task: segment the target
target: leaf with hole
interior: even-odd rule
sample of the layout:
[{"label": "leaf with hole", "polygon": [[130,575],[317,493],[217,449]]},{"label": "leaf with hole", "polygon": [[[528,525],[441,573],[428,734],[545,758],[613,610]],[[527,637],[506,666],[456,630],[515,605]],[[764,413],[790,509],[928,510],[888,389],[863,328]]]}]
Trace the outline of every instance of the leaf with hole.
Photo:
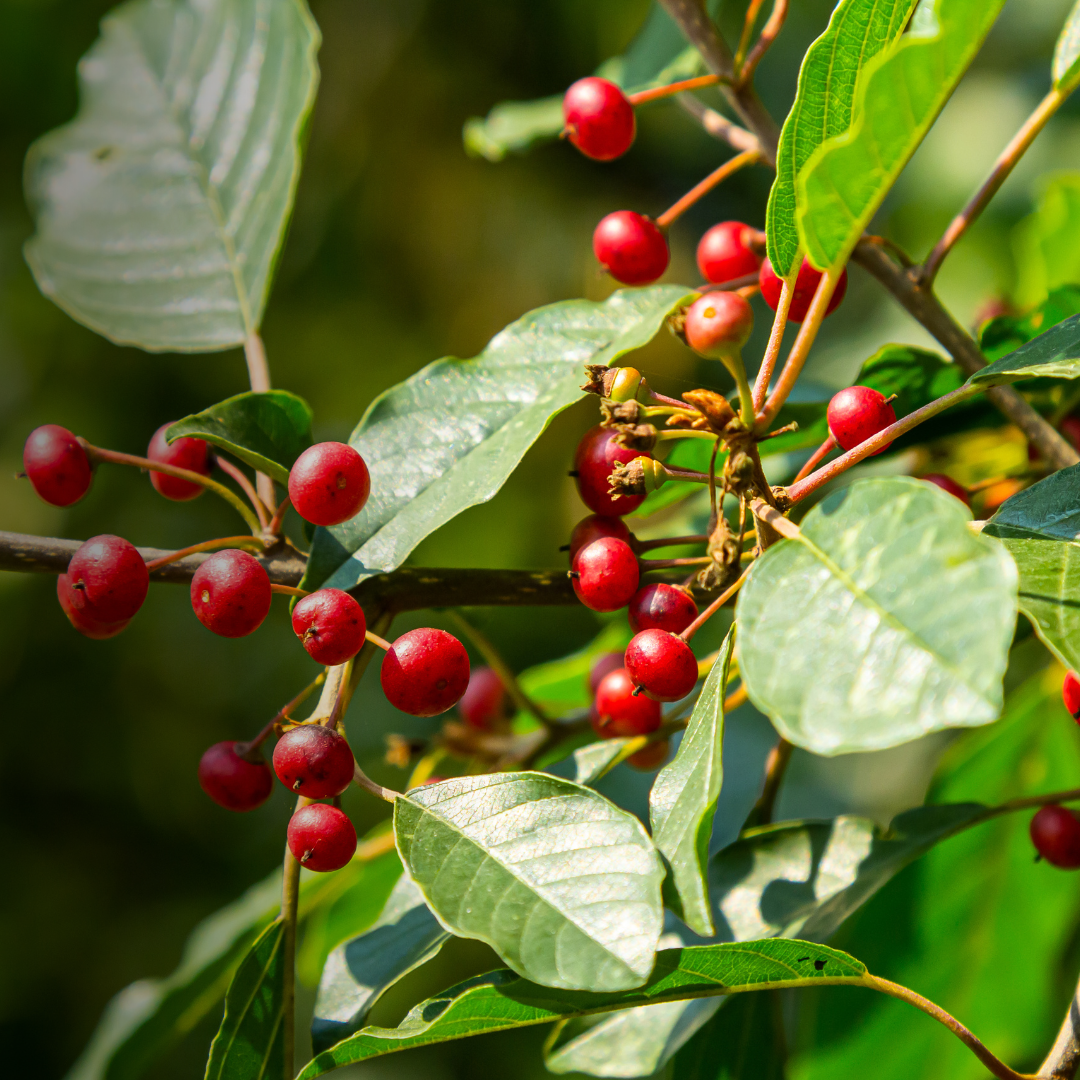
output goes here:
[{"label": "leaf with hole", "polygon": [[26,246],[26,256],[40,290],[75,319],[116,342],[154,351],[215,351],[240,344],[259,327],[298,181],[303,131],[316,94],[319,33],[303,0],[183,0],[167,3],[141,0],[116,7],[101,23],[101,36],[79,64],[81,103],[77,118],[36,141],[26,158],[25,187],[38,229]]}]

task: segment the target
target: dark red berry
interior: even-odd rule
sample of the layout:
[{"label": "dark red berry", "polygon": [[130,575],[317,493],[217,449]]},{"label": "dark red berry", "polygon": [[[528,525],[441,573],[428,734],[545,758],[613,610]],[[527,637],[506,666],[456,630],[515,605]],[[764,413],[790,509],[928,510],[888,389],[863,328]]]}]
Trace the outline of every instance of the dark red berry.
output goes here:
[{"label": "dark red berry", "polygon": [[753,312],[748,301],[737,293],[716,291],[704,294],[686,310],[684,331],[687,343],[695,351],[706,358],[723,359],[739,352],[749,339],[754,323]]},{"label": "dark red berry", "polygon": [[1062,690],[1063,701],[1066,708],[1073,718],[1080,722],[1080,679],[1074,671],[1068,671],[1065,677]]},{"label": "dark red berry", "polygon": [[73,504],[84,496],[91,484],[92,470],[86,452],[73,433],[58,425],[49,424],[36,428],[28,437],[23,449],[23,469],[40,498],[52,505],[63,507]]},{"label": "dark red berry", "polygon": [[469,726],[482,730],[491,730],[500,726],[507,717],[507,697],[506,690],[498,674],[489,667],[481,666],[471,670],[467,689],[457,705],[459,715]]},{"label": "dark red berry", "polygon": [[618,281],[627,285],[644,285],[657,280],[667,269],[670,257],[666,239],[653,220],[643,215],[628,211],[618,211],[608,215],[600,221],[593,234],[593,251],[602,267]]},{"label": "dark red berry", "polygon": [[1071,415],[1064,418],[1059,425],[1059,431],[1076,451],[1080,452],[1080,416]]},{"label": "dark red berry", "polygon": [[635,554],[626,542],[613,538],[602,538],[587,545],[579,551],[573,565],[573,588],[580,601],[594,611],[614,611],[625,606],[637,591],[639,579],[639,568]]},{"label": "dark red berry", "polygon": [[631,628],[635,633],[648,629],[658,629],[679,635],[698,616],[698,607],[685,588],[665,583],[656,583],[644,586],[635,593],[629,604],[628,617]]},{"label": "dark red berry", "polygon": [[130,620],[142,606],[148,591],[149,577],[145,562],[135,547],[122,537],[106,534],[94,537],[82,544],[70,561],[66,575],[72,590],[70,598],[73,606],[94,622],[107,624]]},{"label": "dark red berry", "polygon": [[670,741],[665,739],[647,745],[642,749],[626,759],[626,763],[637,770],[645,772],[653,772],[660,768],[667,759],[670,749]]},{"label": "dark red berry", "polygon": [[419,628],[400,636],[385,655],[381,670],[381,684],[388,701],[400,710],[415,716],[434,716],[446,711],[462,698],[468,686],[470,673],[469,659],[464,646],[452,635],[439,629]]},{"label": "dark red berry", "polygon": [[301,808],[292,816],[287,829],[287,842],[291,852],[307,869],[320,872],[328,872],[340,869],[350,861],[357,847],[356,833],[352,823],[344,812],[334,806],[322,803],[314,803]]},{"label": "dark red berry", "polygon": [[[838,392],[831,400],[827,409],[827,420],[829,429],[837,444],[844,450],[850,450],[897,421],[893,407],[879,391],[866,386],[852,386]],[[872,456],[882,453],[890,446],[891,442],[873,452]]]},{"label": "dark red berry", "polygon": [[619,87],[604,78],[588,77],[575,82],[567,91],[562,104],[567,136],[572,144],[588,157],[603,161],[615,159],[627,151],[634,140],[636,125],[634,109]]},{"label": "dark red berry", "polygon": [[634,696],[635,685],[626,668],[620,668],[606,674],[598,686],[593,708],[592,725],[597,734],[605,738],[634,736],[648,734],[660,727],[662,719],[660,703],[641,694]]},{"label": "dark red berry", "polygon": [[697,263],[700,273],[708,282],[720,284],[759,272],[759,258],[749,246],[748,238],[752,230],[746,224],[735,221],[726,221],[713,226],[702,236],[697,249]]},{"label": "dark red berry", "polygon": [[[167,423],[159,428],[151,439],[146,455],[150,460],[209,476],[211,471],[210,446],[203,440],[187,437],[178,438],[170,444],[166,441],[165,433],[171,425]],[[163,473],[151,471],[149,475],[152,485],[163,496],[174,501],[188,501],[200,495],[206,489],[197,483]]]},{"label": "dark red berry", "polygon": [[366,631],[366,620],[360,605],[348,592],[327,587],[301,599],[295,606],[292,616],[292,627],[307,652],[317,663],[327,666],[336,666],[344,663],[356,655],[364,644]]},{"label": "dark red berry", "polygon": [[966,489],[950,477],[944,474],[931,473],[923,475],[922,479],[935,485],[956,498],[966,505],[970,507],[970,497]]},{"label": "dark red berry", "polygon": [[588,682],[590,696],[595,697],[600,683],[606,675],[613,671],[621,669],[624,665],[622,652],[608,652],[600,655],[593,663],[590,670]]},{"label": "dark red berry", "polygon": [[[806,317],[822,274],[811,266],[805,258],[797,275],[788,314],[789,321],[800,324]],[[770,261],[766,258],[762,264],[759,275],[759,281],[762,297],[772,310],[776,311],[779,305],[783,281],[774,272]],[[826,315],[830,314],[839,306],[846,292],[847,280],[846,268],[842,274],[826,309]]]},{"label": "dark red berry", "polygon": [[129,620],[110,622],[102,622],[86,612],[82,606],[84,602],[84,593],[80,590],[74,589],[67,574],[60,574],[57,579],[57,592],[60,606],[75,629],[88,638],[102,640],[110,638],[121,632],[128,624]]},{"label": "dark red berry", "polygon": [[214,802],[226,809],[238,812],[250,811],[263,804],[270,796],[272,789],[272,774],[263,759],[250,760],[237,754],[235,750],[237,743],[232,740],[216,743],[204,752],[198,767],[198,779],[203,790]]},{"label": "dark red berry", "polygon": [[323,442],[308,448],[297,460],[290,471],[288,485],[290,500],[300,516],[313,524],[326,527],[339,524],[352,518],[362,509],[370,493],[370,476],[364,460],[356,450],[346,444],[335,442]]},{"label": "dark red berry", "polygon": [[676,635],[660,629],[647,629],[637,634],[627,647],[625,658],[626,667],[636,685],[642,687],[649,696],[659,701],[672,701],[681,699],[691,692],[696,684],[698,673],[697,661],[688,644]]},{"label": "dark red berry", "polygon": [[314,800],[340,795],[351,783],[354,773],[354,757],[346,739],[336,731],[319,724],[303,724],[286,731],[278,741],[272,756],[274,770],[280,781],[292,791]]},{"label": "dark red berry", "polygon": [[258,628],[269,612],[272,595],[268,573],[253,556],[241,550],[229,549],[212,554],[196,571],[192,579],[190,595],[194,612],[202,624],[218,635],[231,638],[246,636]]},{"label": "dark red berry", "polygon": [[574,466],[578,490],[583,502],[597,515],[609,517],[620,517],[631,513],[638,508],[645,499],[645,495],[620,496],[616,497],[608,494],[610,486],[609,477],[616,463],[627,463],[638,457],[652,457],[648,454],[621,446],[613,441],[617,433],[614,429],[598,425],[587,432],[582,438],[575,453]]},{"label": "dark red berry", "polygon": [[1071,811],[1059,805],[1048,805],[1040,808],[1031,821],[1030,828],[1031,839],[1039,855],[1055,866],[1066,869],[1080,868],[1080,819]]},{"label": "dark red berry", "polygon": [[581,520],[574,528],[571,534],[568,550],[569,560],[572,565],[577,553],[585,546],[595,540],[606,537],[613,537],[629,543],[631,535],[629,528],[621,518],[593,514]]}]

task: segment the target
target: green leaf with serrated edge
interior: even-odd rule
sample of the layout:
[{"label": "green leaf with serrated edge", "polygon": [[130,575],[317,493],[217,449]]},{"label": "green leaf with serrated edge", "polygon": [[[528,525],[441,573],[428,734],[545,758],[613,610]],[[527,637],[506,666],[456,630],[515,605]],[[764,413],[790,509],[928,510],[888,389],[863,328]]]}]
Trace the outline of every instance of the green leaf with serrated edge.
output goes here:
[{"label": "green leaf with serrated edge", "polygon": [[1005,0],[936,0],[919,5],[907,33],[865,65],[858,81],[851,128],[821,144],[800,171],[796,183],[796,215],[799,237],[810,262],[819,269],[843,264],[914,151],[922,141],[974,57]]},{"label": "green leaf with serrated edge", "polygon": [[778,542],[754,563],[738,601],[736,616],[740,631],[736,647],[740,670],[751,701],[768,715],[782,735],[797,746],[825,755],[887,748],[940,729],[987,724],[999,716],[1002,700],[1002,683],[1017,612],[1017,568],[998,541],[970,532],[970,512],[960,501],[925,481],[895,477],[861,480],[824,498],[803,520],[799,539]]},{"label": "green leaf with serrated edge", "polygon": [[659,772],[650,791],[650,823],[654,843],[667,860],[678,901],[676,912],[695,933],[708,937],[714,934],[705,875],[714,814],[723,776],[722,753],[724,725],[723,702],[735,638],[735,626],[728,632],[697,701],[674,759]]},{"label": "green leaf with serrated edge", "polygon": [[317,530],[302,587],[351,587],[367,576],[397,568],[421,540],[462,511],[492,498],[554,416],[581,398],[584,364],[607,364],[652,340],[672,310],[698,295],[679,285],[620,290],[603,302],[572,300],[533,310],[500,332],[480,355],[470,360],[444,359],[430,365],[374,400],[349,441],[362,454],[371,474],[371,496],[359,514],[341,526]]},{"label": "green leaf with serrated edge", "polygon": [[1069,668],[1080,669],[1080,464],[1059,471],[1013,496],[1002,505],[984,529],[984,534],[998,538],[1013,558],[1019,571],[1019,605],[1046,646]]},{"label": "green leaf with serrated edge", "polygon": [[601,778],[643,746],[645,741],[640,736],[598,740],[573,751],[575,771],[574,781],[579,784],[589,785]]},{"label": "green leaf with serrated edge", "polygon": [[667,950],[660,954],[651,979],[639,989],[617,993],[591,993],[556,989],[529,982],[504,969],[468,980],[414,1007],[398,1028],[367,1028],[316,1057],[302,1071],[296,1080],[309,1080],[335,1068],[405,1049],[495,1031],[550,1022],[571,1016],[595,1013],[645,1002],[746,992],[755,990],[814,985],[863,985],[866,969],[859,961],[837,950],[805,942],[776,940]]},{"label": "green leaf with serrated edge", "polygon": [[589,788],[539,772],[464,777],[416,789],[395,801],[394,826],[401,859],[437,917],[454,935],[486,941],[512,969],[543,984],[568,989],[616,991],[642,985],[651,971],[662,922],[660,884],[664,873],[659,857],[640,822]]},{"label": "green leaf with serrated edge", "polygon": [[374,1004],[389,987],[436,955],[450,936],[431,912],[415,884],[406,876],[401,876],[374,925],[363,933],[335,948],[328,957],[319,985],[311,1029],[313,1049],[317,1054],[352,1034],[361,1027]]},{"label": "green leaf with serrated edge", "polygon": [[174,423],[167,430],[166,437],[170,442],[181,437],[195,437],[205,440],[271,477],[280,484],[287,485],[290,468],[297,458],[312,442],[311,434],[312,410],[303,399],[287,391],[272,390],[265,392],[244,392]]},{"label": "green leaf with serrated edge", "polygon": [[732,999],[676,1054],[670,1080],[785,1080],[786,1039],[783,1031],[782,1016],[775,997],[771,995],[747,994]]},{"label": "green leaf with serrated edge", "polygon": [[1055,289],[1080,281],[1080,172],[1059,172],[1042,178],[1035,210],[1016,225],[1012,238],[1017,267],[1015,301],[1022,306],[1040,303]]},{"label": "green leaf with serrated edge", "polygon": [[771,190],[766,215],[768,257],[779,276],[786,277],[796,269],[800,246],[795,213],[800,199],[795,180],[816,150],[827,140],[845,133],[851,126],[855,109],[857,78],[870,60],[897,39],[904,28],[918,0],[843,0],[834,10],[827,28],[808,50],[802,62],[794,104],[784,124],[777,151],[776,178]]},{"label": "green leaf with serrated edge", "polygon": [[1080,315],[1075,315],[1055,325],[1002,358],[976,372],[967,380],[968,385],[982,387],[996,386],[1034,377],[1048,377],[1070,379],[1080,377]]},{"label": "green leaf with serrated edge", "polygon": [[284,1069],[284,924],[279,918],[263,931],[239,966],[226,994],[225,1013],[218,1031],[212,1043],[205,1076],[207,1080],[248,1080],[254,1078],[282,1076]]},{"label": "green leaf with serrated edge", "polygon": [[138,0],[118,6],[101,23],[101,35],[79,66],[81,105],[75,120],[36,141],[26,158],[25,189],[38,229],[24,249],[39,288],[72,317],[114,341],[153,351],[212,351],[238,345],[259,328],[299,176],[302,133],[316,93],[319,32],[303,0],[180,0],[168,3]]},{"label": "green leaf with serrated edge", "polygon": [[1053,57],[1051,73],[1054,87],[1063,92],[1070,92],[1080,78],[1080,1],[1072,9],[1064,25],[1056,44]]}]

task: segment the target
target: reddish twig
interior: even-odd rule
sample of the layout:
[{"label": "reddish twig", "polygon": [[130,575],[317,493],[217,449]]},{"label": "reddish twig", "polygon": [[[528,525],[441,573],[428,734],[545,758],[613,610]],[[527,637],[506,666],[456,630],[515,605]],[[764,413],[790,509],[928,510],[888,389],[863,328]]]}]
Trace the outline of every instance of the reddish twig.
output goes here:
[{"label": "reddish twig", "polygon": [[759,160],[760,154],[756,151],[747,150],[731,158],[698,184],[655,219],[658,227],[666,230],[682,214],[722,181],[742,168]]}]

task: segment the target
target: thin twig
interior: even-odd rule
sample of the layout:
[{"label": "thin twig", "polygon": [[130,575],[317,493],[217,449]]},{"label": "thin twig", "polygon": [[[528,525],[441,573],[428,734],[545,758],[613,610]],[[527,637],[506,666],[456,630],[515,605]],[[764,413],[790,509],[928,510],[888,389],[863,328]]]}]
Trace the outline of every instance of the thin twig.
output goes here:
[{"label": "thin twig", "polygon": [[1070,1000],[1062,1025],[1051,1049],[1035,1075],[1042,1080],[1074,1080],[1080,1065],[1080,983]]},{"label": "thin twig", "polygon": [[755,23],[765,0],[750,0],[744,18],[743,26],[733,62],[733,66],[736,72],[741,74],[741,70],[749,48]]},{"label": "thin twig", "polygon": [[761,143],[755,135],[731,121],[715,110],[709,107],[692,95],[684,95],[677,98],[678,104],[699,122],[707,134],[720,141],[726,143],[738,152],[752,150],[762,154]]},{"label": "thin twig", "polygon": [[305,701],[313,691],[324,683],[326,676],[325,672],[320,672],[318,676],[297,695],[282,707],[279,711],[252,739],[234,744],[234,751],[238,757],[245,757],[260,746],[272,732],[277,724],[290,720],[292,711]]},{"label": "thin twig", "polygon": [[781,292],[770,335],[769,341],[756,378],[753,396],[755,409],[759,414],[765,403],[772,378],[782,345],[784,333],[793,296],[793,287],[785,278],[782,282]]},{"label": "thin twig", "polygon": [[757,825],[763,825],[771,822],[776,799],[794,749],[793,744],[781,737],[770,751],[765,764],[763,790],[749,817]]},{"label": "thin twig", "polygon": [[798,539],[800,535],[799,526],[787,518],[774,507],[770,505],[760,498],[754,498],[751,502],[751,509],[754,515],[758,520],[763,521],[786,539]]},{"label": "thin twig", "polygon": [[768,21],[762,30],[754,47],[738,72],[737,86],[745,86],[750,82],[758,65],[779,34],[784,24],[788,9],[788,0],[774,0],[774,5]]},{"label": "thin twig", "polygon": [[687,79],[627,95],[627,100],[635,107],[652,101],[661,99],[678,94],[708,87],[716,84],[720,81],[720,77],[714,74],[708,74]]},{"label": "thin twig", "polygon": [[[245,339],[244,346],[245,359],[247,364],[251,390],[255,392],[268,392],[271,388],[270,373],[264,343],[256,330]],[[256,483],[259,496],[272,514],[276,510],[274,486],[272,479],[267,475],[256,472]]]},{"label": "thin twig", "polygon": [[642,541],[632,537],[631,546],[635,553],[639,554],[644,552],[667,547],[706,543],[710,537],[704,534],[691,535],[661,538]]},{"label": "thin twig", "polygon": [[749,568],[735,582],[707,607],[701,611],[695,620],[679,635],[683,640],[688,642],[699,629],[736,594],[745,582],[749,573]]},{"label": "thin twig", "polygon": [[299,588],[282,584],[271,583],[271,592],[276,593],[283,594],[302,598],[310,595],[309,591]]},{"label": "thin twig", "polygon": [[280,534],[284,518],[287,511],[291,504],[290,497],[286,494],[282,499],[267,526],[267,532],[273,536],[276,536]]},{"label": "thin twig", "polygon": [[813,471],[829,453],[836,449],[837,444],[831,432],[828,436],[802,467],[794,478],[793,483],[798,483]]},{"label": "thin twig", "polygon": [[219,452],[214,455],[215,464],[238,485],[247,497],[255,511],[263,528],[267,528],[270,518],[269,512],[245,473],[233,462]]},{"label": "thin twig", "polygon": [[210,540],[168,553],[146,563],[147,570],[151,572],[178,561],[193,554],[218,550],[224,548],[247,548],[261,552],[265,546],[259,538],[251,536],[235,536]]},{"label": "thin twig", "polygon": [[363,771],[358,762],[354,762],[354,772],[353,781],[359,786],[386,802],[392,804],[403,794],[392,789],[387,788],[371,780]]},{"label": "thin twig", "polygon": [[[284,857],[281,914],[283,925],[283,996],[282,1005],[284,1064],[283,1080],[291,1080],[295,1071],[295,1034],[296,1016],[295,993],[295,963],[299,893],[300,863],[286,842]],[[297,800],[294,813],[313,801],[301,796]]]},{"label": "thin twig", "polygon": [[728,160],[695,186],[655,219],[656,225],[662,229],[667,229],[687,210],[725,179],[746,166],[759,160],[760,154],[756,151],[745,151]]}]

